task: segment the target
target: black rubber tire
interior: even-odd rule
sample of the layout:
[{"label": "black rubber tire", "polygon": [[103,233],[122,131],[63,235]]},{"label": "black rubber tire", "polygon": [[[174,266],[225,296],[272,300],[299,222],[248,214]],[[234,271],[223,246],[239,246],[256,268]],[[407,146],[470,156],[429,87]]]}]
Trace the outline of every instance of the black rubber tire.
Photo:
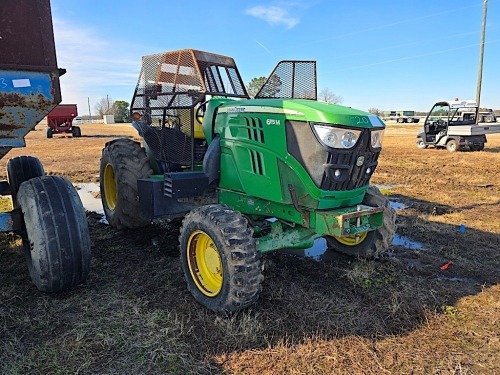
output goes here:
[{"label": "black rubber tire", "polygon": [[495,122],[494,121],[494,120],[493,116],[489,115],[488,116],[484,116],[483,118],[484,122],[489,123]]},{"label": "black rubber tire", "polygon": [[412,118],[408,118],[407,121],[407,123],[413,123],[414,121],[414,119]]},{"label": "black rubber tire", "polygon": [[416,147],[420,149],[425,149],[429,146],[426,144],[425,144],[422,138],[418,137],[416,141]]},{"label": "black rubber tire", "polygon": [[73,126],[72,129],[72,136],[75,137],[81,137],[81,128],[77,126]]},{"label": "black rubber tire", "polygon": [[48,139],[52,138],[53,136],[53,132],[52,128],[48,127],[50,128],[47,128],[46,135]]},{"label": "black rubber tire", "polygon": [[403,123],[406,121],[402,118],[398,118],[397,121],[397,123]]},{"label": "black rubber tire", "polygon": [[369,186],[362,203],[369,206],[378,207],[384,207],[384,217],[382,226],[372,231],[368,232],[364,241],[357,245],[353,246],[346,245],[341,243],[333,237],[326,237],[328,247],[334,250],[347,255],[364,258],[376,258],[386,252],[391,245],[396,231],[396,211],[391,207],[389,199],[383,195],[378,188],[374,186]]},{"label": "black rubber tire", "polygon": [[[253,237],[253,229],[249,226],[246,218],[239,213],[226,206],[214,204],[200,207],[192,211],[184,218],[179,237],[181,258],[181,263],[188,288],[197,301],[208,308],[216,312],[230,312],[242,309],[256,302],[262,289],[261,284],[264,278],[262,274],[263,268],[261,261],[261,253],[256,250],[256,243]],[[201,231],[206,233],[216,245],[222,266],[222,287],[216,295],[209,297],[200,290],[193,279],[188,265],[188,243],[191,235],[196,231]]]},{"label": "black rubber tire", "polygon": [[31,156],[18,156],[8,160],[6,168],[7,170],[7,175],[10,188],[13,206],[15,208],[19,207],[17,200],[17,193],[21,184],[26,181],[32,178],[37,177],[45,176],[45,172],[42,164],[38,158]]},{"label": "black rubber tire", "polygon": [[459,149],[459,145],[458,142],[454,139],[450,139],[446,144],[446,149],[450,152],[454,152],[458,150]]},{"label": "black rubber tire", "polygon": [[74,287],[87,279],[90,267],[91,246],[87,220],[83,206],[77,193],[71,182],[61,176],[45,176],[33,178],[21,184],[18,194],[18,200],[24,219],[25,229],[21,235],[23,239],[23,245],[30,276],[37,288],[43,292],[57,292]]},{"label": "black rubber tire", "polygon": [[[107,143],[103,150],[100,165],[100,185],[101,199],[106,217],[110,225],[119,229],[144,227],[151,222],[142,218],[139,214],[139,206],[137,180],[151,176],[153,172],[149,164],[149,160],[144,149],[138,142],[123,138]],[[116,183],[116,204],[112,208],[108,203],[108,199],[105,186],[107,182],[107,179],[105,171],[107,166],[112,169]]]}]

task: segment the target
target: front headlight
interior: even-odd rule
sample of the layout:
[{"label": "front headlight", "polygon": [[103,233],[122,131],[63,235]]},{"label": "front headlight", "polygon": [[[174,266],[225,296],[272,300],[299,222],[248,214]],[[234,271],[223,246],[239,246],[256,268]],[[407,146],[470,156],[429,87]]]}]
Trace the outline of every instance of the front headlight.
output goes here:
[{"label": "front headlight", "polygon": [[383,128],[382,130],[372,130],[371,133],[371,144],[372,148],[380,148],[382,145],[382,141],[384,133],[384,132]]},{"label": "front headlight", "polygon": [[362,130],[343,129],[329,126],[319,125],[315,124],[313,127],[319,139],[325,146],[333,148],[344,149],[349,149],[353,147],[356,143]]}]

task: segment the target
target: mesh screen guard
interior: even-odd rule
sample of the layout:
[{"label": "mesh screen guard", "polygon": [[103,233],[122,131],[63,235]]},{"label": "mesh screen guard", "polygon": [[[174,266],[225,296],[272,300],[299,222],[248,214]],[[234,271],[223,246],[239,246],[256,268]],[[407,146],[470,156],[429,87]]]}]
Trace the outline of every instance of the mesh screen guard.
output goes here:
[{"label": "mesh screen guard", "polygon": [[316,61],[281,61],[275,68],[257,94],[254,98],[269,98],[292,99],[306,99],[317,100],[317,88],[316,65]]},{"label": "mesh screen guard", "polygon": [[[132,102],[131,110],[157,110],[192,107],[196,101],[200,101],[204,95],[247,98],[248,96],[244,85],[233,58],[200,51],[187,49],[151,55],[143,57],[141,71]],[[152,113],[153,118],[156,113]]]},{"label": "mesh screen guard", "polygon": [[203,152],[203,141],[194,139],[194,116],[199,104],[205,100],[207,95],[242,98],[248,98],[245,86],[233,59],[229,57],[206,52],[189,49],[143,56],[141,71],[132,99],[131,112],[140,112],[142,116],[142,121],[136,123],[141,135],[153,152],[157,161],[165,162],[168,170],[173,165],[191,165],[195,162],[199,162],[199,154]]}]

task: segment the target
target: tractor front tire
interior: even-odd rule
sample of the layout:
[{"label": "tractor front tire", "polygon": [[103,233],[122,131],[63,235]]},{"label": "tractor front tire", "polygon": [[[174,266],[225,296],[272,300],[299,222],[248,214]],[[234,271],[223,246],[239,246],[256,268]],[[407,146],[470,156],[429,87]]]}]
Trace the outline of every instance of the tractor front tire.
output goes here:
[{"label": "tractor front tire", "polygon": [[396,229],[396,215],[395,211],[390,205],[389,199],[384,196],[376,186],[369,186],[362,203],[369,206],[376,207],[383,207],[383,224],[376,229],[360,235],[357,240],[355,236],[343,238],[327,237],[327,241],[328,247],[334,250],[347,255],[364,258],[377,258],[389,248],[393,240]]},{"label": "tractor front tire", "polygon": [[256,243],[253,237],[253,230],[249,227],[247,219],[239,213],[223,205],[206,205],[193,210],[184,218],[179,237],[180,244],[181,262],[188,288],[197,301],[213,311],[225,313],[240,310],[256,302],[260,293],[263,279],[262,271],[261,254],[256,249]]},{"label": "tractor front tire", "polygon": [[137,180],[149,177],[153,172],[149,165],[149,160],[144,149],[139,143],[128,139],[119,139],[106,144],[103,150],[100,165],[100,186],[101,198],[105,214],[109,224],[118,229],[133,228],[143,227],[150,224],[150,220],[146,220],[139,216],[139,206]]},{"label": "tractor front tire", "polygon": [[6,168],[7,170],[7,175],[11,193],[13,207],[16,208],[19,206],[17,202],[17,193],[21,184],[31,178],[44,176],[45,172],[42,164],[38,158],[31,156],[18,156],[8,160]]},{"label": "tractor front tire", "polygon": [[45,176],[32,178],[21,184],[17,197],[24,219],[25,228],[21,234],[26,259],[31,279],[38,289],[43,292],[58,292],[74,287],[87,279],[90,267],[91,246],[87,220],[83,206],[73,185],[65,178],[57,176]]}]

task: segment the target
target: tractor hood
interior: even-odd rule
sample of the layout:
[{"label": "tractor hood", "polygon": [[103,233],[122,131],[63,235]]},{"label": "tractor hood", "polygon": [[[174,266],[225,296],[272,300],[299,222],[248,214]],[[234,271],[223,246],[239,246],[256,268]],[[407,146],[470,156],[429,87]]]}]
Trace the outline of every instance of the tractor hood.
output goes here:
[{"label": "tractor hood", "polygon": [[285,115],[287,119],[292,120],[315,122],[351,126],[361,128],[385,127],[384,123],[378,116],[362,111],[340,105],[304,99],[252,99],[246,100],[231,101],[227,102],[220,107],[219,112],[234,113],[266,113],[280,115]]}]

